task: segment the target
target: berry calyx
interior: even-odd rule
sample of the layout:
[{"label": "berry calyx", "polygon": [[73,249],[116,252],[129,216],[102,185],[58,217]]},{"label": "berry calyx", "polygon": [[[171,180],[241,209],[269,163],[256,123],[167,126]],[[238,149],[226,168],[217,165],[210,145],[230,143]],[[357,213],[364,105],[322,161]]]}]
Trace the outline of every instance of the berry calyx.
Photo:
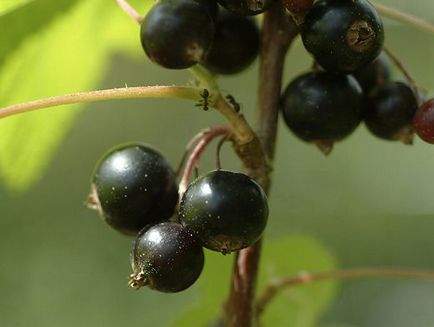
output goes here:
[{"label": "berry calyx", "polygon": [[204,2],[209,0],[161,0],[154,5],[144,18],[141,24],[140,37],[143,48],[148,57],[154,62],[166,68],[175,69],[182,69],[190,67],[202,60],[207,52],[211,45],[214,33],[214,25],[212,9]]},{"label": "berry calyx", "polygon": [[238,15],[247,16],[256,15],[262,13],[268,9],[273,4],[278,1],[274,0],[216,0],[220,5],[226,9]]},{"label": "berry calyx", "polygon": [[247,68],[255,59],[258,55],[260,42],[259,29],[256,23],[251,17],[239,16],[226,11],[221,11],[216,21],[216,26],[214,40],[212,45],[203,63],[204,66],[214,73],[223,74],[235,74],[240,72]]},{"label": "berry calyx", "polygon": [[415,130],[418,136],[424,141],[429,143],[434,144],[434,98],[432,98],[422,104],[416,112],[414,117],[413,124]]},{"label": "berry calyx", "polygon": [[146,225],[168,219],[174,213],[178,195],[174,172],[164,157],[149,146],[141,144],[126,144],[115,147],[106,153],[96,166],[92,180],[92,190],[89,200],[90,204],[99,211],[107,223],[115,229],[127,234],[135,235]]},{"label": "berry calyx", "polygon": [[282,98],[281,110],[287,126],[297,137],[307,142],[314,142],[325,152],[330,151],[333,142],[341,140],[353,132],[361,120],[361,113],[363,101],[362,91],[356,80],[351,75],[343,75],[324,72],[309,72],[298,77],[287,86]]},{"label": "berry calyx", "polygon": [[284,5],[286,9],[293,13],[298,14],[304,13],[312,7],[314,1],[312,0],[283,0]]},{"label": "berry calyx", "polygon": [[129,284],[132,287],[137,289],[144,286],[163,292],[179,292],[189,287],[197,280],[201,273],[204,265],[204,254],[202,248],[196,239],[188,230],[178,223],[171,223],[165,222],[142,230],[137,237],[133,245],[131,256],[131,261],[133,273],[130,277]]},{"label": "berry calyx", "polygon": [[259,239],[265,228],[268,216],[268,207],[266,195],[257,183],[245,174],[221,170],[216,170],[198,178],[189,185],[181,200],[179,215],[181,223],[190,230],[201,242],[206,248],[226,254],[250,246]]},{"label": "berry calyx", "polygon": [[373,61],[380,53],[384,42],[384,30],[382,20],[372,5],[367,0],[318,0],[313,6],[306,15],[301,31],[302,39],[306,49],[310,52],[318,63],[327,71],[334,72],[351,73],[361,68],[365,65]]},{"label": "berry calyx", "polygon": [[367,100],[367,106],[364,111],[364,120],[366,125],[371,133],[380,138],[387,140],[398,140],[406,144],[412,144],[414,131],[412,124],[413,118],[418,106],[416,96],[409,86],[401,82],[390,82],[382,85],[373,91],[369,96]]}]

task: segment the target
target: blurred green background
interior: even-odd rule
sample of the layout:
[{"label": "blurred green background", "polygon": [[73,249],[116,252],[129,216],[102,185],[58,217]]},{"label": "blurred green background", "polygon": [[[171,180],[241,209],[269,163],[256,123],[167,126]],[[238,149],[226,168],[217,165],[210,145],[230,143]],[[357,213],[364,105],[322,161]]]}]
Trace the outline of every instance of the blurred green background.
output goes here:
[{"label": "blurred green background", "polygon": [[[109,147],[128,141],[143,141],[156,147],[176,166],[190,137],[204,127],[225,122],[213,111],[203,112],[190,102],[173,100],[121,100],[87,105],[81,110],[72,106],[32,113],[0,120],[0,326],[204,326],[217,315],[227,292],[232,259],[208,252],[205,271],[199,282],[187,291],[177,294],[162,294],[148,290],[134,291],[128,288],[130,239],[107,227],[97,215],[84,207],[92,171],[97,160]],[[260,289],[271,278],[293,274],[300,271],[317,271],[360,266],[396,266],[434,270],[434,231],[433,170],[434,148],[417,140],[413,147],[376,139],[361,125],[355,133],[337,145],[329,157],[325,157],[313,146],[300,142],[280,123],[274,174],[274,183],[270,197],[271,216],[266,234],[266,246],[261,273]],[[0,106],[41,97],[85,90],[139,85],[184,84],[192,80],[188,72],[164,70],[150,63],[144,56],[138,41],[138,27],[111,1],[48,0],[20,1],[3,0],[0,5]],[[434,282],[379,279],[309,285],[286,291],[266,314],[266,326],[327,327],[425,327],[434,326]],[[434,95],[434,36],[386,19],[387,44],[402,60],[428,94]],[[242,105],[242,111],[251,120],[255,108],[257,68],[257,62],[248,71],[235,77],[221,78],[221,88],[235,96]],[[285,71],[285,83],[310,66],[310,60],[298,38],[288,56]],[[389,0],[382,2],[434,21],[434,3],[421,0],[410,2]],[[223,168],[239,169],[239,163],[227,145],[223,153]],[[201,168],[203,172],[214,168],[213,150],[206,152]],[[152,1],[131,1],[143,13]]]}]

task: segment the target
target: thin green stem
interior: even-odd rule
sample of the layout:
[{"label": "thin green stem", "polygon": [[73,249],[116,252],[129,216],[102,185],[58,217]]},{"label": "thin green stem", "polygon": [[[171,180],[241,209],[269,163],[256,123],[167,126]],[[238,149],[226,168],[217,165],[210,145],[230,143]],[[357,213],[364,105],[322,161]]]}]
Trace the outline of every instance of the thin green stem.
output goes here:
[{"label": "thin green stem", "polygon": [[207,89],[212,93],[215,92],[219,92],[219,88],[213,74],[212,74],[205,68],[199,64],[197,64],[188,69],[190,70],[190,71],[200,84],[202,86]]},{"label": "thin green stem", "polygon": [[85,103],[118,99],[143,98],[173,98],[186,99],[195,101],[199,101],[201,97],[200,93],[202,89],[194,87],[180,86],[145,86],[141,87],[132,87],[118,88],[85,92],[81,92],[59,96],[55,96],[26,102],[10,106],[0,109],[0,119],[10,116],[31,111],[69,104]]},{"label": "thin green stem", "polygon": [[383,16],[395,20],[400,21],[409,25],[413,26],[418,29],[422,31],[434,34],[434,24],[415,16],[406,13],[394,8],[381,4],[376,1],[371,1],[371,2],[379,13]]},{"label": "thin green stem", "polygon": [[321,281],[327,281],[337,279],[377,278],[410,278],[434,280],[434,271],[424,271],[408,269],[390,268],[385,268],[380,267],[376,268],[358,268],[326,272],[312,273],[303,273],[278,280],[269,285],[258,298],[256,302],[256,313],[259,317],[275,297],[283,290],[287,288],[303,284]]}]

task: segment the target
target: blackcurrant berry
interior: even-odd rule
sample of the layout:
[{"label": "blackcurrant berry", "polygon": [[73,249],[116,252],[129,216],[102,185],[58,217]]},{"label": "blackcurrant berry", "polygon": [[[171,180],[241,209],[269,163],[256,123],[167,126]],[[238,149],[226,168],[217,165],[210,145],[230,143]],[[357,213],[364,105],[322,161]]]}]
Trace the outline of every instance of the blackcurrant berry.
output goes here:
[{"label": "blackcurrant berry", "polygon": [[202,60],[210,47],[213,39],[214,31],[214,24],[211,9],[203,2],[209,0],[161,0],[154,5],[144,18],[141,24],[140,38],[143,48],[150,59],[156,63],[166,68],[175,69],[182,69],[190,67]]},{"label": "blackcurrant berry", "polygon": [[204,66],[214,73],[223,74],[235,74],[245,69],[254,61],[258,54],[260,40],[259,29],[255,21],[249,17],[239,16],[226,11],[221,11],[216,21],[216,29],[213,43],[203,63]]},{"label": "blackcurrant berry", "polygon": [[226,254],[249,246],[259,239],[265,228],[268,216],[268,206],[266,197],[261,187],[247,175],[223,170],[216,170],[198,178],[190,184],[184,194],[180,205],[179,216],[182,224],[190,230],[201,241],[202,245],[210,249]]},{"label": "blackcurrant berry", "polygon": [[313,4],[313,0],[283,0],[283,2],[286,8],[287,9],[293,13],[300,14],[298,13],[303,13],[310,9],[311,8]]},{"label": "blackcurrant berry", "polygon": [[377,59],[360,69],[353,73],[353,75],[357,80],[361,86],[365,94],[369,94],[371,91],[383,83],[390,81],[390,64],[386,56],[382,52]]},{"label": "blackcurrant berry", "polygon": [[332,142],[343,139],[351,133],[358,125],[361,120],[361,114],[363,99],[361,88],[355,79],[349,75],[343,75],[324,72],[309,72],[298,77],[288,85],[283,95],[282,102],[282,113],[285,121],[290,130],[297,136],[305,141],[319,143],[326,142]]},{"label": "blackcurrant berry", "polygon": [[255,15],[259,14],[267,10],[273,3],[277,2],[277,0],[216,0],[219,4],[228,10],[238,15],[246,16]]},{"label": "blackcurrant berry", "polygon": [[301,32],[303,42],[307,50],[312,54],[315,59],[326,71],[350,73],[355,71],[374,60],[380,54],[384,40],[384,30],[381,18],[371,4],[365,0],[318,0],[313,6],[306,15]]},{"label": "blackcurrant berry", "polygon": [[146,224],[166,220],[174,213],[178,197],[177,187],[173,170],[163,156],[149,146],[140,144],[126,144],[114,148],[104,155],[97,165],[93,175],[92,186],[90,201],[101,214],[109,225],[126,234],[137,234]]},{"label": "blackcurrant berry", "polygon": [[418,136],[423,140],[429,143],[434,144],[434,97],[422,104],[416,112],[413,122],[415,130]]},{"label": "blackcurrant berry", "polygon": [[136,289],[145,286],[163,292],[179,292],[189,287],[197,280],[201,273],[204,265],[204,255],[202,247],[194,236],[188,230],[178,223],[160,223],[160,224],[147,228],[141,231],[133,245],[131,256],[131,260],[133,273],[130,277],[129,285]]},{"label": "blackcurrant berry", "polygon": [[364,110],[364,120],[367,127],[375,136],[387,140],[399,140],[406,144],[411,144],[413,139],[413,134],[412,121],[417,108],[417,100],[411,88],[402,82],[389,82],[372,91],[367,100],[367,106]]}]

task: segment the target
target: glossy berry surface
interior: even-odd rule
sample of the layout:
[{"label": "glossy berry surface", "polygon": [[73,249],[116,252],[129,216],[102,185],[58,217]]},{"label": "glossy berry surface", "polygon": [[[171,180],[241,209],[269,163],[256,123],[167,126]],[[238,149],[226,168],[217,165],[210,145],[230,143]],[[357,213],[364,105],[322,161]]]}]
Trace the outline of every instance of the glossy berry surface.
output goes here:
[{"label": "glossy berry surface", "polygon": [[108,224],[119,231],[129,234],[136,234],[147,224],[164,220],[170,217],[174,212],[178,197],[177,188],[174,172],[164,157],[150,146],[139,144],[126,144],[114,148],[104,155],[98,164],[93,174],[91,198]]},{"label": "glossy berry surface", "polygon": [[181,223],[195,234],[204,247],[225,254],[250,246],[259,239],[265,228],[268,216],[268,206],[265,194],[260,186],[248,176],[244,174],[221,170],[216,170],[198,178],[190,184],[183,196],[179,212]]},{"label": "glossy berry surface", "polygon": [[355,79],[349,75],[342,75],[323,72],[309,72],[298,77],[288,85],[283,95],[282,102],[282,113],[286,124],[292,132],[301,139],[308,142],[329,141],[335,141],[343,139],[351,133],[357,127],[361,120],[361,113],[363,100],[361,88]]},{"label": "glossy berry surface", "polygon": [[303,13],[310,9],[311,8],[313,4],[313,0],[283,0],[284,6],[285,6],[287,10],[291,11],[293,13]]},{"label": "glossy berry surface", "polygon": [[130,286],[137,288],[144,286],[163,292],[179,292],[189,287],[197,280],[201,273],[204,265],[204,254],[201,246],[193,235],[188,230],[178,223],[161,223],[154,226],[142,230],[135,241],[131,255],[131,260],[133,273],[130,277]]},{"label": "glossy berry surface", "polygon": [[414,128],[418,136],[423,140],[429,143],[434,144],[434,97],[422,104],[416,112],[413,122]]},{"label": "glossy berry surface", "polygon": [[364,121],[369,130],[377,137],[387,140],[399,140],[407,144],[411,144],[413,135],[412,123],[414,115],[417,109],[417,100],[413,92],[409,86],[401,82],[389,82],[381,86],[373,91],[368,98],[367,106],[364,111]]},{"label": "glossy berry surface", "polygon": [[386,56],[382,52],[374,61],[355,72],[353,75],[357,80],[361,86],[365,94],[369,94],[372,90],[376,88],[382,84],[390,81],[390,69],[391,71],[390,63]]},{"label": "glossy berry surface", "polygon": [[203,63],[204,66],[214,73],[223,74],[235,74],[244,70],[254,61],[258,54],[260,42],[259,29],[253,18],[243,16],[239,16],[226,11],[221,11],[216,21],[216,29],[213,43]]},{"label": "glossy berry surface", "polygon": [[190,67],[202,60],[210,47],[213,39],[214,31],[214,27],[213,14],[208,6],[203,2],[209,0],[163,0],[156,3],[147,14],[144,18],[141,24],[140,38],[144,50],[148,57],[154,62],[166,68],[173,69],[182,69]]},{"label": "glossy berry surface", "polygon": [[256,15],[261,13],[267,10],[272,4],[276,2],[276,0],[216,0],[220,5],[235,14],[245,16]]},{"label": "glossy berry surface", "polygon": [[365,0],[318,0],[308,12],[303,23],[301,31],[302,39],[306,49],[311,53],[316,61],[327,71],[349,73],[356,71],[372,61],[380,54],[384,40],[384,28],[380,17],[371,4]]}]

